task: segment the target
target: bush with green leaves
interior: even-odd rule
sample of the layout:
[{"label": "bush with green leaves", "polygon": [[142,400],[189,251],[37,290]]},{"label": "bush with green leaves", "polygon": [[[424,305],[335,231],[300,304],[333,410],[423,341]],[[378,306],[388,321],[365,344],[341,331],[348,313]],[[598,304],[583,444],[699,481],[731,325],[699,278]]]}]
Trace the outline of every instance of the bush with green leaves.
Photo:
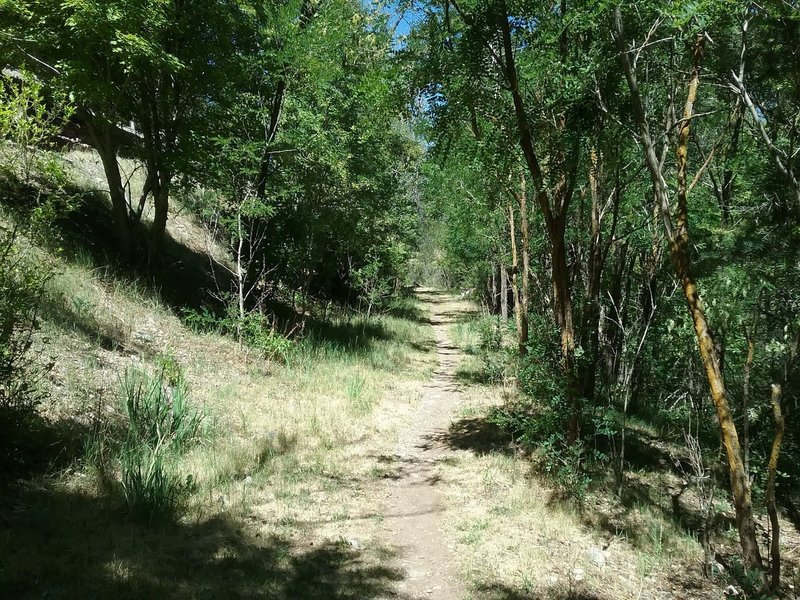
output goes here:
[{"label": "bush with green leaves", "polygon": [[233,303],[229,303],[227,312],[222,317],[205,308],[197,310],[193,309],[184,309],[183,317],[187,324],[196,331],[217,333],[232,336],[256,350],[265,358],[269,360],[277,360],[284,363],[288,361],[295,347],[291,339],[279,332],[268,316],[257,311],[245,312],[243,317],[239,315],[237,306]]},{"label": "bush with green leaves", "polygon": [[0,137],[11,141],[4,148],[4,166],[12,169],[19,168],[23,181],[28,182],[39,167],[47,164],[46,156],[41,152],[51,146],[54,139],[61,131],[61,124],[73,114],[74,108],[63,92],[51,89],[49,95],[45,96],[43,84],[30,72],[22,71],[0,77]]},{"label": "bush with green leaves", "polygon": [[9,231],[0,227],[0,412],[19,414],[32,410],[39,398],[37,383],[42,370],[34,366],[36,361],[33,356],[34,334],[38,327],[38,315],[43,289],[51,271],[39,262],[35,262],[21,249],[16,231]]},{"label": "bush with green leaves", "polygon": [[381,261],[377,258],[373,258],[366,264],[360,268],[355,268],[350,271],[350,278],[353,286],[358,293],[360,303],[367,304],[366,316],[370,316],[374,307],[381,306],[384,301],[389,298],[393,291],[392,281],[383,272]]},{"label": "bush with green leaves", "polygon": [[503,332],[499,318],[489,317],[478,321],[478,334],[479,340],[478,353],[481,360],[484,378],[490,382],[500,382],[505,375],[509,360],[508,354],[503,347]]}]

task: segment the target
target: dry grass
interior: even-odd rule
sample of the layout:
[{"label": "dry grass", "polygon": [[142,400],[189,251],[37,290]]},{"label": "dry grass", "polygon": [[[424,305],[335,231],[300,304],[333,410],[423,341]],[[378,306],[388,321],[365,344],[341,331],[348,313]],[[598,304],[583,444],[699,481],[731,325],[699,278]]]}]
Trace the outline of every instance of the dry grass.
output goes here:
[{"label": "dry grass", "polygon": [[[457,541],[464,570],[472,586],[474,599],[573,598],[596,599],[649,598],[722,598],[722,586],[705,583],[699,576],[702,551],[698,543],[663,516],[662,512],[645,504],[628,507],[618,529],[613,525],[613,501],[601,495],[591,495],[583,509],[556,496],[546,481],[533,472],[531,462],[516,449],[509,437],[485,419],[492,408],[509,400],[516,393],[512,380],[496,385],[471,384],[462,390],[465,401],[461,414],[452,424],[447,442],[460,451],[458,460],[446,468],[444,479],[448,507],[450,535]],[[474,352],[480,342],[475,323],[459,323],[452,326],[452,338],[460,347]],[[461,381],[479,381],[480,358],[468,353],[459,368]]]},{"label": "dry grass", "polygon": [[[42,408],[41,431],[54,429],[62,458],[43,471],[34,464],[29,474],[0,490],[0,589],[15,598],[49,597],[194,598],[198,597],[361,598],[387,594],[400,573],[385,565],[393,552],[380,542],[382,458],[393,452],[397,431],[409,415],[435,363],[430,327],[421,320],[383,315],[364,322],[341,319],[313,341],[301,342],[286,365],[265,362],[227,338],[191,332],[150,286],[97,267],[96,258],[71,255],[69,260],[41,254],[56,269],[46,294],[41,335],[42,361],[53,364],[47,385],[50,399]],[[127,518],[116,483],[83,461],[81,446],[92,434],[124,419],[117,395],[120,375],[132,364],[155,370],[162,355],[172,355],[185,371],[193,403],[205,411],[213,423],[212,434],[181,460],[180,473],[192,476],[195,486],[182,517],[170,525],[151,527]],[[170,221],[172,238],[202,239],[202,232],[192,220],[181,216]],[[346,335],[355,328],[363,334],[357,346],[341,344],[336,332]],[[87,173],[85,184],[97,178],[80,152],[73,162]]]}]

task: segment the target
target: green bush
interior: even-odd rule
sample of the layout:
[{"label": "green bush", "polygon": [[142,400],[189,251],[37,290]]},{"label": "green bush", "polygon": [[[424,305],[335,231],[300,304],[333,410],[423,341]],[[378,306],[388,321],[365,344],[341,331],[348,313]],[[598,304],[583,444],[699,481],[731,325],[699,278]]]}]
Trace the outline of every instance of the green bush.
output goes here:
[{"label": "green bush", "polygon": [[491,317],[478,320],[478,334],[479,338],[478,353],[481,360],[485,379],[489,382],[500,382],[504,377],[507,366],[511,361],[510,356],[503,350],[503,333],[500,322],[497,318]]},{"label": "green bush", "polygon": [[189,309],[184,310],[183,317],[187,324],[196,331],[210,332],[237,337],[242,342],[255,349],[266,359],[287,362],[294,349],[292,341],[275,329],[268,316],[256,311],[246,312],[243,318],[238,315],[238,308],[231,302],[224,316],[217,315],[205,308],[199,310]]},{"label": "green bush", "polygon": [[32,352],[35,331],[38,327],[38,313],[44,286],[51,273],[40,262],[35,264],[20,249],[16,233],[0,228],[0,412],[20,414],[32,410],[39,399],[37,382],[42,372],[41,368],[36,368]]},{"label": "green bush", "polygon": [[43,85],[31,72],[22,72],[15,82],[0,76],[0,137],[12,141],[5,148],[5,161],[8,166],[19,168],[24,181],[28,182],[35,170],[41,169],[41,163],[44,155],[41,151],[52,145],[52,141],[61,131],[61,123],[69,119],[75,110],[66,94],[58,90],[51,90],[49,98],[45,98]]}]

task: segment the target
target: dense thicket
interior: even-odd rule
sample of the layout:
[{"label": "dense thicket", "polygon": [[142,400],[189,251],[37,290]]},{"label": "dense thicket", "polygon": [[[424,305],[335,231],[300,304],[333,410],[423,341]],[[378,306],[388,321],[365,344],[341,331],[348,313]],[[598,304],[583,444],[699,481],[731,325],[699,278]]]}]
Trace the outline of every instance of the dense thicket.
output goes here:
[{"label": "dense thicket", "polygon": [[[231,249],[232,267],[220,291],[238,305],[240,316],[282,289],[353,303],[360,298],[372,304],[396,288],[414,235],[416,211],[410,189],[421,158],[421,148],[405,123],[406,103],[396,92],[402,88],[402,71],[393,59],[386,17],[348,0],[322,3],[306,0],[283,3],[206,1],[200,4],[182,2],[33,0],[0,4],[0,42],[9,62],[8,87],[45,84],[46,94],[66,93],[75,107],[63,125],[64,133],[91,145],[101,157],[111,199],[114,230],[120,256],[131,263],[159,262],[171,198],[179,195]],[[141,189],[131,189],[131,175],[120,168],[120,156],[134,157],[144,174]],[[142,219],[149,220],[146,236],[140,235]]]},{"label": "dense thicket", "polygon": [[[443,249],[438,265],[446,279],[480,290],[488,306],[499,314],[516,308],[518,379],[533,402],[506,415],[505,422],[536,445],[548,444],[580,470],[601,438],[609,441],[604,459],[614,462],[620,487],[625,485],[627,423],[635,416],[700,438],[709,451],[722,441],[745,565],[754,570],[763,567],[754,525],[752,489],[765,493],[768,512],[775,513],[775,480],[784,477],[777,492],[790,502],[798,449],[796,428],[783,430],[782,412],[795,408],[798,388],[793,369],[800,326],[797,309],[798,189],[797,123],[800,93],[800,18],[793,3],[657,3],[616,6],[595,2],[453,1],[427,4],[406,51],[415,64],[429,138],[434,141],[426,174],[426,243]],[[773,585],[777,585],[779,558],[772,554]]]}]

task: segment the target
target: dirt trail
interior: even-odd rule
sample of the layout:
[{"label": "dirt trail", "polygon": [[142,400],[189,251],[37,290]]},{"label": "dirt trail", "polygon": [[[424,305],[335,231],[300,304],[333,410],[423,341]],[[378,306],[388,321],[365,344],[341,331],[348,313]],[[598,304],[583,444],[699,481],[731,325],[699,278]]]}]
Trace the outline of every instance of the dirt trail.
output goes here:
[{"label": "dirt trail", "polygon": [[444,505],[437,485],[441,480],[441,469],[445,461],[455,458],[456,453],[435,440],[448,430],[459,404],[460,396],[454,373],[460,360],[459,350],[450,342],[447,329],[454,315],[448,306],[451,299],[443,294],[422,290],[419,295],[431,312],[431,321],[435,334],[438,365],[408,428],[400,434],[396,454],[397,469],[390,479],[387,506],[387,527],[400,551],[400,565],[406,576],[399,584],[398,592],[402,598],[435,598],[439,600],[458,600],[465,596],[453,547],[443,531]]}]

